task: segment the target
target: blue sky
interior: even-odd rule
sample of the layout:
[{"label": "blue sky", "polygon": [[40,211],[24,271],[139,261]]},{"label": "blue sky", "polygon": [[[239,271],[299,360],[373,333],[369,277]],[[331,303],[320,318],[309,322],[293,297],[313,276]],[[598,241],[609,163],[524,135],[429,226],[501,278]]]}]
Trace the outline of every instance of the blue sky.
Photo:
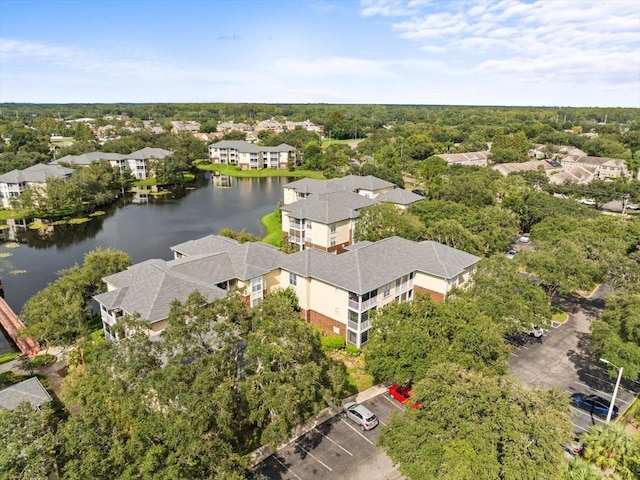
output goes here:
[{"label": "blue sky", "polygon": [[480,105],[610,106],[640,107],[640,1],[538,0],[473,1],[415,0],[195,0],[173,1],[118,0],[60,1],[0,0],[0,102],[68,103],[155,102],[374,103]]}]

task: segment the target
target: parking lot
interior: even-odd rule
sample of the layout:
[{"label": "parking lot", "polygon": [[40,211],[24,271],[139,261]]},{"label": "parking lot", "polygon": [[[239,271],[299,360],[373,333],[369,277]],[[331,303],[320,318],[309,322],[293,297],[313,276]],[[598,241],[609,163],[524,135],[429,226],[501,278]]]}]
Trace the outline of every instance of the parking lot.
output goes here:
[{"label": "parking lot", "polygon": [[[546,389],[554,387],[567,392],[567,396],[577,392],[597,395],[610,402],[615,385],[615,379],[611,379],[606,373],[604,364],[594,363],[590,351],[588,337],[591,322],[594,317],[584,310],[576,309],[565,324],[553,326],[541,339],[527,338],[523,341],[514,343],[509,364],[510,372],[524,385],[529,388],[541,388]],[[615,402],[619,409],[620,415],[628,407],[640,390],[640,384],[623,381],[618,391]],[[581,409],[573,408],[574,414],[573,418],[574,432],[579,435],[592,425],[603,423],[605,419]]]},{"label": "parking lot", "polygon": [[385,393],[380,393],[374,397],[361,402],[376,414],[381,424],[372,430],[364,432],[353,422],[339,414],[331,418],[290,443],[276,453],[270,456],[257,467],[256,474],[268,479],[306,480],[311,478],[318,479],[358,479],[367,480],[398,479],[402,477],[383,450],[375,447],[375,442],[380,433],[382,426],[388,423],[394,413],[402,413],[404,407]]}]

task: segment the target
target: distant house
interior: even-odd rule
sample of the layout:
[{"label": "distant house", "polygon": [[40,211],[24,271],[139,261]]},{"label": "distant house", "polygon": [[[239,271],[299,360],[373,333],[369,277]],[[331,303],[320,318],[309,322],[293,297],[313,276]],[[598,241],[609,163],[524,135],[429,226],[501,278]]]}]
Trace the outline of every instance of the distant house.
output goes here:
[{"label": "distant house", "polygon": [[188,133],[198,132],[200,129],[200,123],[193,121],[172,121],[171,124],[172,126],[171,133],[175,134]]},{"label": "distant house", "polygon": [[452,165],[456,164],[460,165],[477,166],[488,166],[488,161],[489,151],[480,151],[476,152],[457,153],[449,154],[438,154],[436,156],[446,161],[448,165]]},{"label": "distant house", "polygon": [[506,163],[493,165],[492,168],[500,173],[504,176],[506,176],[512,173],[517,173],[529,171],[535,171],[542,170],[545,174],[551,171],[557,170],[561,170],[561,165],[550,160],[533,160],[525,162]]},{"label": "distant house", "polygon": [[66,181],[73,174],[74,170],[70,168],[63,167],[59,165],[36,164],[23,170],[13,170],[0,176],[0,197],[3,207],[10,208],[12,199],[19,197],[21,193],[30,188],[36,189],[42,193],[46,193],[46,183],[49,178],[60,178]]},{"label": "distant house", "polygon": [[14,410],[21,402],[26,402],[30,404],[32,408],[37,410],[45,403],[52,401],[52,398],[39,381],[37,377],[32,377],[28,379],[0,390],[0,407],[10,410]]},{"label": "distant house", "polygon": [[557,185],[568,183],[587,184],[593,180],[595,173],[595,168],[587,168],[579,166],[575,166],[566,170],[550,175],[549,179],[549,183]]},{"label": "distant house", "polygon": [[600,178],[624,178],[632,176],[623,159],[608,158],[583,155],[579,156],[569,155],[561,159],[561,163],[563,168],[568,170],[574,167],[583,167],[595,170],[595,177]]},{"label": "distant house", "polygon": [[286,144],[281,144],[277,146],[259,146],[245,141],[229,140],[223,140],[209,146],[209,156],[212,163],[228,165],[235,165],[247,170],[256,170],[265,168],[280,169],[285,169],[291,164],[295,164],[296,154],[296,149]]},{"label": "distant house", "polygon": [[100,152],[91,152],[80,155],[67,155],[51,162],[50,165],[60,165],[64,164],[85,166],[97,162],[105,160],[122,173],[129,172],[137,179],[145,179],[149,177],[150,173],[150,161],[156,159],[160,160],[174,153],[166,149],[146,147],[129,154],[108,153]]}]

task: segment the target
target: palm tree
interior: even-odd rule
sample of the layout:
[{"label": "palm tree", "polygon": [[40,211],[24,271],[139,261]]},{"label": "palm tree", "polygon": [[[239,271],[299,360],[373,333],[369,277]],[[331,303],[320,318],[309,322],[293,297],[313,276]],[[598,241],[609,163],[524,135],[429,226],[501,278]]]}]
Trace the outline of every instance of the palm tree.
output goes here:
[{"label": "palm tree", "polygon": [[600,470],[596,467],[588,463],[584,460],[580,458],[576,458],[569,462],[568,468],[562,480],[600,480],[602,477]]},{"label": "palm tree", "polygon": [[607,476],[616,475],[622,479],[634,479],[640,477],[640,437],[629,433],[620,425],[608,423],[594,427],[581,438],[585,444],[584,459],[589,463],[601,469],[602,473]]}]

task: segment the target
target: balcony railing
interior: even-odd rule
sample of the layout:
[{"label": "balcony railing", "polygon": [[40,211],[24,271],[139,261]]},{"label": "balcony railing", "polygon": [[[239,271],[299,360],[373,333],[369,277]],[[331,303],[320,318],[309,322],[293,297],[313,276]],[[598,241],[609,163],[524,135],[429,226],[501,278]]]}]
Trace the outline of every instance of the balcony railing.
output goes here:
[{"label": "balcony railing", "polygon": [[375,306],[377,306],[378,302],[378,298],[377,296],[365,301],[361,302],[354,300],[349,299],[349,304],[348,302],[349,307],[355,310],[360,312],[365,311]]},{"label": "balcony railing", "polygon": [[366,331],[366,330],[370,329],[371,325],[371,320],[367,320],[360,323],[349,320],[348,323],[348,328],[355,331],[360,332]]}]

